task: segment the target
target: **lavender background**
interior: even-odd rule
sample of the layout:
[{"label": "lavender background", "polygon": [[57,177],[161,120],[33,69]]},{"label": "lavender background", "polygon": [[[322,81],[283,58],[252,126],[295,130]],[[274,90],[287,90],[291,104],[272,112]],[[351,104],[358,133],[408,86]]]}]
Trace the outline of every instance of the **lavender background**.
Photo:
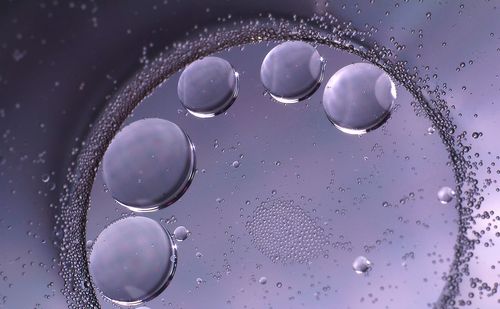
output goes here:
[{"label": "lavender background", "polygon": [[[207,120],[198,120],[178,112],[180,105],[176,97],[176,75],[137,108],[130,121],[147,117],[162,117],[176,122],[186,130],[197,146],[198,168],[208,172],[197,174],[191,188],[177,204],[150,216],[158,219],[176,217],[178,222],[165,225],[172,232],[176,225],[185,224],[193,233],[189,240],[180,245],[178,271],[171,285],[150,307],[197,308],[201,306],[221,308],[326,308],[422,308],[437,298],[442,284],[441,276],[452,253],[455,213],[452,207],[439,205],[434,195],[439,186],[452,183],[451,170],[446,165],[447,155],[437,135],[425,136],[429,123],[425,118],[416,116],[409,105],[411,98],[398,86],[398,109],[385,127],[360,138],[339,133],[325,118],[320,103],[322,88],[307,102],[285,107],[264,97],[258,77],[260,62],[271,47],[264,44],[220,54],[232,63],[241,75],[241,94],[227,115]],[[0,5],[0,33],[0,207],[0,308],[65,308],[65,301],[59,291],[63,284],[58,276],[56,235],[52,229],[53,217],[57,212],[58,196],[74,149],[109,96],[141,66],[141,58],[153,56],[171,41],[184,36],[192,27],[215,23],[220,16],[250,16],[262,11],[307,16],[326,7],[303,1],[214,1],[129,2],[96,4],[92,2],[5,2]],[[485,161],[478,177],[482,180],[496,176],[495,162],[500,149],[495,139],[497,115],[499,28],[495,2],[464,1],[462,9],[459,3],[400,3],[385,1],[359,5],[332,0],[327,10],[361,28],[367,23],[379,28],[375,39],[391,47],[390,36],[405,47],[397,55],[430,76],[430,81],[445,82],[451,90],[447,95],[458,130],[484,132],[482,138],[472,141],[473,150]],[[352,251],[330,248],[328,258],[319,257],[310,265],[284,266],[272,263],[253,247],[243,226],[260,200],[270,197],[273,189],[286,199],[294,199],[331,234],[332,239],[352,242]],[[100,175],[96,180],[89,222],[89,238],[95,237],[101,228],[125,210],[114,204],[104,190]],[[490,268],[498,263],[498,248],[481,246],[477,251],[472,270],[484,279],[498,280],[498,272]],[[376,244],[376,240],[384,240],[367,255],[376,265],[368,278],[356,276],[349,267],[352,259],[363,252],[363,246]],[[343,66],[359,60],[352,56],[320,47],[320,52],[327,60],[326,79]],[[496,183],[483,192],[485,210],[496,210]],[[417,197],[397,208],[382,208],[383,200],[396,204],[412,191]],[[476,301],[477,308],[495,308],[497,296]],[[412,251],[416,254],[404,268],[401,264],[403,255]],[[236,170],[229,165],[243,153],[242,165]],[[269,278],[266,286],[255,282],[261,275]],[[198,276],[206,281],[196,289]],[[219,148],[213,149],[214,139],[219,140]],[[195,257],[197,250],[204,255],[200,260]],[[334,213],[345,208],[345,216]],[[486,166],[491,166],[493,175],[488,174]],[[393,234],[383,234],[386,229],[394,230]],[[279,289],[274,285],[279,281],[284,285]],[[467,65],[456,72],[462,61]],[[272,163],[277,160],[283,163],[278,167]],[[401,224],[399,215],[409,222]],[[332,177],[335,183],[328,189]]]}]

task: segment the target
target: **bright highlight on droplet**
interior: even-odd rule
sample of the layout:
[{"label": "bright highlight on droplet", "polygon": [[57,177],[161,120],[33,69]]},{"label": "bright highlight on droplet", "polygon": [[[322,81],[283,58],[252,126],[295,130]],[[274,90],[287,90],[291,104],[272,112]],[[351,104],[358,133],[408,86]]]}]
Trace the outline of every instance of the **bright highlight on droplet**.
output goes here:
[{"label": "bright highlight on droplet", "polygon": [[442,204],[447,204],[452,201],[455,195],[455,191],[449,187],[445,186],[438,191],[437,195],[438,199],[441,203]]},{"label": "bright highlight on droplet", "polygon": [[353,262],[352,267],[356,274],[365,274],[369,272],[372,268],[372,264],[366,257],[362,256],[358,256]]},{"label": "bright highlight on droplet", "polygon": [[299,41],[290,41],[281,44],[275,47],[268,53],[263,61],[260,74],[262,83],[272,97],[279,102],[284,103],[296,103],[312,95],[319,86],[323,78],[324,66],[324,60],[313,46],[307,43]]},{"label": "bright highlight on droplet", "polygon": [[171,204],[181,197],[189,185],[194,174],[195,164],[195,154],[194,147],[186,134],[176,124],[162,119],[151,118],[137,121],[123,128],[116,136],[106,151],[103,162],[103,174],[105,182],[115,200],[133,211],[143,212],[154,211],[165,207]]},{"label": "bright highlight on droplet", "polygon": [[150,300],[161,293],[173,278],[177,262],[176,247],[169,233],[158,223],[151,219],[143,217],[130,217],[114,222],[101,232],[94,244],[91,252],[89,265],[92,278],[96,286],[105,297],[117,304],[130,306],[137,305]]},{"label": "bright highlight on droplet", "polygon": [[204,118],[208,118],[225,112],[232,104],[235,100],[238,94],[238,74],[233,68],[230,63],[221,58],[215,57],[206,57],[190,64],[182,73],[179,79],[177,91],[179,99],[188,112],[197,117]]},{"label": "bright highlight on droplet", "polygon": [[380,126],[389,118],[394,101],[396,98],[396,88],[389,75],[375,65],[367,63],[356,63],[344,67],[338,71],[331,77],[326,86],[323,96],[323,106],[329,120],[340,130],[346,133],[353,134],[363,134]]}]

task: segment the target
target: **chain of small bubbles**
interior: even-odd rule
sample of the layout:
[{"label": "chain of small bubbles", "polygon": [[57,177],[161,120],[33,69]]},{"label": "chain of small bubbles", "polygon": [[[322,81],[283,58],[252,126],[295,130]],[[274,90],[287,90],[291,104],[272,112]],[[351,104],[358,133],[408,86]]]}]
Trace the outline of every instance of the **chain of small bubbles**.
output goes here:
[{"label": "chain of small bubbles", "polygon": [[100,308],[88,270],[86,244],[86,221],[91,189],[98,166],[108,145],[119,129],[121,125],[136,106],[158,86],[172,75],[195,60],[213,53],[241,45],[266,41],[277,41],[298,40],[326,45],[353,53],[379,66],[392,76],[394,80],[407,88],[416,100],[415,106],[432,121],[449,153],[450,162],[455,174],[457,198],[456,208],[459,214],[457,240],[454,259],[445,278],[445,284],[441,296],[433,306],[437,308],[452,308],[465,300],[457,300],[459,293],[459,284],[469,273],[468,262],[472,259],[474,246],[479,240],[468,236],[473,225],[472,213],[474,208],[479,208],[481,203],[478,186],[471,164],[464,158],[464,154],[471,149],[463,143],[465,139],[461,134],[455,141],[456,126],[452,123],[448,106],[440,96],[446,92],[446,87],[431,89],[425,85],[426,80],[419,77],[417,68],[407,69],[407,62],[398,60],[396,55],[390,50],[370,40],[375,28],[371,28],[366,32],[355,30],[350,23],[340,22],[330,12],[308,19],[301,19],[296,16],[286,20],[260,14],[258,18],[251,20],[234,21],[214,29],[206,29],[188,40],[171,45],[153,61],[146,61],[143,69],[111,99],[100,116],[93,125],[88,137],[81,145],[81,149],[71,166],[61,199],[61,213],[57,215],[55,228],[61,239],[60,251],[61,267],[61,275],[64,280],[63,293],[66,297],[69,308]]}]

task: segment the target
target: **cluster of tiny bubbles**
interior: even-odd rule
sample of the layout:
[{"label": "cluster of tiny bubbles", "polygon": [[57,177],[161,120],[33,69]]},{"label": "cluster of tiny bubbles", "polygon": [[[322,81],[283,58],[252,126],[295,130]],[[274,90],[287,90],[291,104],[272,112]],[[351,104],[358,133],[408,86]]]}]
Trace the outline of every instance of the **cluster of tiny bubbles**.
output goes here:
[{"label": "cluster of tiny bubbles", "polygon": [[173,234],[176,241],[181,242],[187,239],[190,233],[190,232],[186,227],[182,226],[178,226],[174,231]]},{"label": "cluster of tiny bubbles", "polygon": [[454,190],[449,187],[445,186],[441,188],[440,188],[438,192],[437,193],[438,200],[442,203],[440,204],[447,204],[451,202],[456,194]]},{"label": "cluster of tiny bubbles", "polygon": [[317,224],[313,218],[303,209],[299,206],[294,204],[294,200],[285,200],[277,199],[275,200],[265,201],[255,208],[249,221],[246,222],[246,228],[251,238],[252,242],[261,253],[269,258],[272,262],[285,264],[298,263],[307,263],[321,255],[325,255],[326,247],[330,242],[328,237],[323,228]]},{"label": "cluster of tiny bubbles", "polygon": [[195,168],[195,154],[194,147],[189,138],[176,124],[166,120],[154,118],[150,118],[136,121],[123,128],[116,136],[108,147],[103,160],[103,176],[106,184],[115,200],[119,203],[133,211],[142,212],[154,211],[165,207],[173,203],[181,197],[189,185],[193,177]]},{"label": "cluster of tiny bubbles", "polygon": [[[93,123],[86,139],[78,141],[72,154],[74,160],[68,168],[67,183],[62,186],[60,213],[56,215],[54,229],[56,236],[54,244],[60,248],[61,270],[60,274],[64,282],[63,293],[70,309],[83,308],[100,308],[99,303],[91,284],[86,257],[86,242],[85,227],[91,190],[98,167],[107,147],[133,109],[158,86],[171,76],[192,62],[219,51],[235,46],[265,41],[308,41],[344,50],[359,56],[383,69],[397,82],[406,88],[416,98],[413,107],[430,120],[449,154],[450,163],[455,175],[458,234],[454,257],[447,274],[443,276],[444,285],[440,297],[434,305],[438,308],[448,308],[460,303],[473,301],[473,297],[460,293],[460,284],[471,281],[470,288],[481,289],[487,283],[478,278],[472,278],[469,262],[474,259],[474,248],[481,243],[480,232],[474,231],[477,218],[473,211],[480,210],[482,201],[475,171],[481,166],[475,162],[470,162],[469,148],[464,134],[457,132],[457,127],[451,119],[449,106],[444,98],[449,90],[445,84],[431,86],[427,84],[429,80],[417,67],[409,68],[407,62],[400,60],[394,51],[373,41],[371,35],[377,31],[377,26],[366,25],[366,31],[353,28],[352,23],[341,22],[331,13],[325,13],[308,19],[295,17],[288,19],[279,19],[269,14],[259,14],[257,18],[241,20],[233,19],[227,23],[222,23],[211,31],[204,32],[168,46],[157,58],[145,64],[144,68],[111,98],[98,119]],[[259,226],[251,223],[247,224],[253,232],[254,243],[260,245],[261,251],[272,256],[283,251],[273,250],[273,245],[280,245],[271,239],[264,241],[266,234],[258,233]]]},{"label": "cluster of tiny bubbles", "polygon": [[270,95],[277,101],[283,103],[295,103],[310,97],[320,85],[323,78],[324,72],[325,62],[316,49],[310,44],[300,41],[289,41],[281,44],[275,47],[267,54],[262,63],[260,74],[261,80]]},{"label": "cluster of tiny bubbles", "polygon": [[352,267],[356,274],[360,275],[363,274],[367,274],[372,268],[372,264],[370,260],[363,256],[359,256],[354,259],[354,260],[352,264]]},{"label": "cluster of tiny bubbles", "polygon": [[328,118],[337,128],[343,132],[351,134],[363,134],[380,126],[387,120],[390,115],[393,104],[396,97],[396,89],[395,85],[387,73],[375,65],[368,63],[356,63],[344,67],[339,70],[331,77],[326,86],[323,96],[323,106]]},{"label": "cluster of tiny bubbles", "polygon": [[171,236],[157,221],[145,217],[128,217],[114,222],[105,228],[98,236],[91,251],[89,264],[93,282],[104,297],[119,305],[138,305],[155,297],[165,289],[172,279],[176,268],[177,259],[176,248]]},{"label": "cluster of tiny bubbles", "polygon": [[179,79],[177,90],[179,99],[188,112],[197,117],[202,118],[208,118],[223,113],[230,107],[237,97],[239,86],[239,76],[229,62],[218,57],[206,57],[195,61],[185,68]]}]

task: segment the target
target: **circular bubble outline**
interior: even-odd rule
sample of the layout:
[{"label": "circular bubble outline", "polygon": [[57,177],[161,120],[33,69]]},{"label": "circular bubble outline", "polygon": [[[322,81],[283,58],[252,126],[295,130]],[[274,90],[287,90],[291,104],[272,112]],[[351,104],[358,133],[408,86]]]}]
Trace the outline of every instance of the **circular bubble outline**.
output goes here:
[{"label": "circular bubble outline", "polygon": [[[189,187],[193,181],[196,170],[196,159],[195,146],[190,138],[186,132],[176,124],[171,122],[179,128],[186,138],[189,148],[190,161],[189,164],[189,174],[179,186],[175,192],[172,195],[168,196],[163,200],[159,202],[152,204],[147,207],[134,206],[124,203],[114,196],[111,187],[107,188],[111,191],[112,198],[120,205],[128,209],[135,212],[142,213],[154,212],[165,208],[173,204],[182,197]],[[138,120],[128,125],[130,125],[136,122],[145,120],[154,119],[170,122],[170,121],[164,119],[158,118],[143,118],[145,119]],[[106,183],[105,177],[103,177],[105,182]],[[117,136],[120,132],[118,130]]]},{"label": "circular bubble outline", "polygon": [[[449,154],[457,185],[456,207],[459,213],[457,239],[452,262],[440,296],[435,305],[440,308],[454,305],[459,292],[457,284],[463,276],[461,266],[468,260],[464,257],[473,251],[468,247],[464,248],[459,243],[471,241],[466,237],[470,224],[470,216],[461,204],[464,198],[460,195],[467,192],[461,188],[471,176],[467,174],[466,161],[462,155],[463,145],[455,142],[452,135],[453,124],[447,112],[446,102],[442,99],[430,100],[426,97],[424,81],[415,81],[403,61],[393,62],[391,51],[373,42],[369,42],[362,32],[351,29],[349,25],[341,24],[334,16],[327,15],[332,27],[325,27],[323,16],[300,22],[281,19],[259,17],[255,19],[247,18],[239,23],[223,24],[204,35],[200,32],[190,40],[174,44],[154,60],[146,64],[107,104],[88,135],[76,159],[75,167],[67,176],[68,186],[62,193],[62,201],[59,228],[64,231],[62,241],[60,257],[62,268],[60,273],[64,281],[63,293],[70,309],[83,307],[100,308],[93,285],[81,283],[91,282],[88,267],[88,258],[85,245],[87,213],[90,199],[90,193],[99,163],[102,159],[107,147],[133,109],[158,86],[174,74],[192,62],[205,56],[233,47],[257,42],[299,40],[328,46],[352,53],[378,66],[385,71],[397,82],[403,85],[416,99],[428,118],[435,124],[441,124],[435,126]],[[383,53],[377,54],[365,46],[377,46]]]},{"label": "circular bubble outline", "polygon": [[[123,306],[135,306],[140,305],[153,299],[162,293],[168,286],[174,277],[177,266],[178,256],[177,249],[177,245],[173,238],[172,234],[163,226],[156,221],[147,217],[143,217],[131,216],[116,220],[106,226],[103,231],[115,224],[121,221],[126,220],[132,218],[144,218],[155,224],[161,228],[165,233],[170,242],[172,254],[171,266],[169,270],[168,275],[163,278],[162,282],[157,289],[142,299],[140,300],[130,302],[114,300],[115,299],[110,298],[103,293],[99,289],[96,285],[92,279],[92,283],[104,298],[108,300],[113,303]],[[92,245],[92,249],[88,251],[88,256],[89,258],[94,248]],[[95,245],[101,236],[102,235],[98,235],[93,245]]]},{"label": "circular bubble outline", "polygon": [[[192,115],[199,118],[211,118],[224,113],[229,109],[238,97],[240,84],[239,77],[239,73],[235,69],[231,63],[224,59],[219,57],[210,56],[214,58],[219,58],[227,62],[230,66],[232,75],[234,76],[235,82],[234,88],[229,99],[222,105],[210,113],[199,111],[193,109],[187,108],[187,107],[180,97],[179,98],[182,104],[181,104],[186,111]],[[179,80],[179,84],[181,78],[185,71],[183,71]],[[179,93],[179,90],[176,91]]]}]

